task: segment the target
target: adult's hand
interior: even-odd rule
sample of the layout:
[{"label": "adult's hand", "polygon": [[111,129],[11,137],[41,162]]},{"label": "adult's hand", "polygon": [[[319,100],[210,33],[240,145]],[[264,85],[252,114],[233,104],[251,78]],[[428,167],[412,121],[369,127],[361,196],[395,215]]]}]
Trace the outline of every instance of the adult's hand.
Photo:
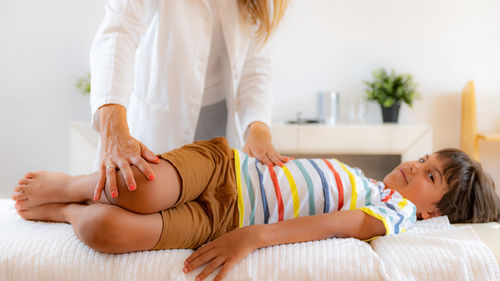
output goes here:
[{"label": "adult's hand", "polygon": [[135,166],[150,180],[154,180],[154,173],[147,161],[154,163],[159,163],[159,158],[143,144],[130,135],[126,118],[126,110],[124,106],[113,104],[103,106],[99,110],[99,132],[101,137],[101,141],[99,179],[94,192],[94,200],[97,201],[101,198],[101,193],[107,183],[112,197],[115,198],[119,195],[117,185],[117,169],[120,170],[124,181],[130,191],[134,191],[137,187],[131,165]]},{"label": "adult's hand", "polygon": [[290,158],[281,155],[277,151],[272,144],[271,139],[271,135],[270,128],[266,124],[262,122],[257,121],[250,124],[248,128],[248,133],[247,137],[246,142],[243,148],[243,151],[251,156],[256,158],[266,165],[280,165],[280,166],[284,163],[288,162]]}]

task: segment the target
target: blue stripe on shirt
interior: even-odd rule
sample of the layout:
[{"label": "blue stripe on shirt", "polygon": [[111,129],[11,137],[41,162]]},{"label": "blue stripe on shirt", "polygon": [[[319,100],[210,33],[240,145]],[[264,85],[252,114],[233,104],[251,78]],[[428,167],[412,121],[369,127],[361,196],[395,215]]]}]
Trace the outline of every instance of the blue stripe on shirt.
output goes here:
[{"label": "blue stripe on shirt", "polygon": [[330,209],[330,202],[328,184],[326,178],[324,174],[320,169],[316,163],[311,159],[307,159],[318,173],[320,177],[322,184],[323,191],[324,197],[324,208],[323,212],[326,213],[328,213]]},{"label": "blue stripe on shirt", "polygon": [[261,195],[263,207],[264,215],[264,223],[267,224],[268,224],[269,218],[269,210],[266,195],[264,186],[263,175],[261,171],[259,170],[258,165],[258,161],[255,161],[255,167],[258,173],[260,186]]}]

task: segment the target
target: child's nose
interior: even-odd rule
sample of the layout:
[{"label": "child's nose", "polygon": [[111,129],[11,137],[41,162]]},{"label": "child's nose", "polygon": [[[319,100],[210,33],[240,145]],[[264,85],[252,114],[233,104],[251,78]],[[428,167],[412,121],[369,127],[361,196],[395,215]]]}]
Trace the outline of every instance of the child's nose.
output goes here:
[{"label": "child's nose", "polygon": [[419,165],[419,163],[412,161],[411,163],[410,161],[409,170],[410,174],[414,175],[417,174]]}]

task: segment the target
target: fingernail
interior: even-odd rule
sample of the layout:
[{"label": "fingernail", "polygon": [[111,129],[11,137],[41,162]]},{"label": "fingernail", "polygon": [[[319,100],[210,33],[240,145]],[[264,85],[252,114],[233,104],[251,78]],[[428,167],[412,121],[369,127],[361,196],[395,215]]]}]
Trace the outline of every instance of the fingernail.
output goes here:
[{"label": "fingernail", "polygon": [[156,160],[160,160],[160,158],[156,156],[155,157]]},{"label": "fingernail", "polygon": [[281,161],[277,164],[281,167],[283,166],[283,163]]},{"label": "fingernail", "polygon": [[112,191],[111,194],[112,198],[116,198],[117,197],[117,193],[114,191]]},{"label": "fingernail", "polygon": [[185,266],[183,270],[186,274],[188,271],[188,270]]},{"label": "fingernail", "polygon": [[154,179],[154,175],[150,175],[149,178],[150,181],[153,181]]},{"label": "fingernail", "polygon": [[131,190],[129,191],[134,191],[136,188],[134,184],[131,184],[129,188]]},{"label": "fingernail", "polygon": [[94,201],[98,201],[97,196],[95,193],[93,199],[94,197]]}]

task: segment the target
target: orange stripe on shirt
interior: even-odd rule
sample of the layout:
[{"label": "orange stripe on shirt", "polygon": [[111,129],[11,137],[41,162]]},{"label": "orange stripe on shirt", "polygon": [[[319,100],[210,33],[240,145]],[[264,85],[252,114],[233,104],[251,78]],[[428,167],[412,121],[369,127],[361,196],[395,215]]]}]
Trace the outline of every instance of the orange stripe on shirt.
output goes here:
[{"label": "orange stripe on shirt", "polygon": [[392,198],[392,194],[396,191],[392,190],[391,190],[389,194],[381,200],[383,201],[381,202],[386,202],[390,199]]},{"label": "orange stripe on shirt", "polygon": [[283,221],[284,217],[284,207],[281,192],[279,184],[276,173],[275,172],[272,165],[268,165],[269,172],[274,185],[276,195],[278,206],[278,212],[279,218],[278,216],[278,221]]},{"label": "orange stripe on shirt", "polygon": [[333,172],[335,179],[339,197],[338,202],[338,210],[341,210],[342,206],[343,208],[344,200],[344,190],[342,182],[340,178],[340,176],[331,163],[325,159],[323,159],[323,160],[331,171]]}]

